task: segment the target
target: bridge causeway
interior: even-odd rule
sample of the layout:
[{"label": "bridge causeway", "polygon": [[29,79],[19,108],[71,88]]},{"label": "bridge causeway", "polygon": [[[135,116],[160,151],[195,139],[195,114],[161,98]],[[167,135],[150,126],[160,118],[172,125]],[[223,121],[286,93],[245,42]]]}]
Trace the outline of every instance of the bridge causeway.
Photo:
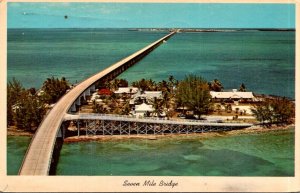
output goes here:
[{"label": "bridge causeway", "polygon": [[172,32],[167,35],[129,56],[112,65],[100,72],[81,82],[62,97],[45,117],[33,137],[29,146],[19,172],[20,175],[49,175],[51,171],[55,170],[56,158],[59,153],[63,141],[64,131],[64,124],[63,124],[66,113],[76,111],[82,98],[85,99],[86,96],[89,96],[91,92],[95,90],[95,85],[100,81],[105,82],[113,79],[139,61],[166,40],[172,36],[177,32]]},{"label": "bridge causeway", "polygon": [[64,117],[66,121],[73,121],[77,128],[78,136],[79,136],[81,130],[85,130],[87,135],[121,135],[150,134],[164,134],[173,133],[180,134],[199,133],[215,131],[225,131],[241,129],[253,126],[252,124],[244,123],[221,123],[198,120],[177,119],[173,119],[169,120],[151,117],[145,118],[138,118],[130,116],[123,115],[105,114],[68,114]]}]

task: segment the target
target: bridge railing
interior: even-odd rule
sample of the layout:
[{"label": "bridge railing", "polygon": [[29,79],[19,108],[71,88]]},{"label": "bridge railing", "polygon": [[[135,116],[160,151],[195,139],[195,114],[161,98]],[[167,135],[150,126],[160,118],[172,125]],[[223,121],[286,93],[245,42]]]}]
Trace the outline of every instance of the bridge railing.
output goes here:
[{"label": "bridge railing", "polygon": [[96,117],[100,117],[113,118],[117,119],[118,118],[122,119],[123,118],[127,118],[141,120],[160,120],[165,121],[169,120],[181,122],[209,122],[206,120],[197,120],[179,119],[172,119],[156,117],[138,117],[131,115],[126,115],[110,114],[92,113],[86,113],[82,114],[78,114],[79,116],[83,118]]},{"label": "bridge railing", "polygon": [[147,120],[152,121],[156,121],[159,123],[171,124],[173,123],[178,124],[183,123],[181,124],[188,123],[197,123],[201,124],[220,125],[229,125],[227,124],[239,126],[246,125],[253,125],[251,124],[243,123],[239,123],[235,122],[235,123],[218,122],[215,120],[209,121],[211,120],[198,120],[178,119],[170,119],[155,117],[138,117],[127,115],[107,114],[99,114],[95,113],[89,114],[91,113],[86,113],[84,114],[78,114],[78,118],[81,119],[95,119],[99,118],[107,120],[118,121],[132,121],[143,122]]}]

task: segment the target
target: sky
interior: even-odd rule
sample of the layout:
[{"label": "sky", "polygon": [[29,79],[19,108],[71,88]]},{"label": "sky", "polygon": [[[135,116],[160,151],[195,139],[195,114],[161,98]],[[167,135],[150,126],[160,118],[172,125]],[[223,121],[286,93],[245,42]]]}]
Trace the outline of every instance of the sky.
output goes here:
[{"label": "sky", "polygon": [[7,24],[8,28],[148,28],[229,28],[295,28],[295,4],[247,4],[201,3],[98,3],[69,3],[65,2],[59,3],[30,3],[8,2],[8,15]]}]

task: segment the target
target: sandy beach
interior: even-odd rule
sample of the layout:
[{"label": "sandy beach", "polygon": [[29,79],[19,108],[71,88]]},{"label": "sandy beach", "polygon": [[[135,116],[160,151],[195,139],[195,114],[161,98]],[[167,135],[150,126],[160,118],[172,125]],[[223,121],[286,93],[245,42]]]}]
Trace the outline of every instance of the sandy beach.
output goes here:
[{"label": "sandy beach", "polygon": [[7,130],[7,136],[28,136],[32,137],[34,134],[34,133],[27,131],[23,131],[25,130],[18,129],[15,127],[8,127]]}]

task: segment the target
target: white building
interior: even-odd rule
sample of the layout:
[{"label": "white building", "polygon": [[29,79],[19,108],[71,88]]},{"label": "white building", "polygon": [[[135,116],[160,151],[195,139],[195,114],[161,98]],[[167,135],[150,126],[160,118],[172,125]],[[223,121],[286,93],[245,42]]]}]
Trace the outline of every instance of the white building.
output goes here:
[{"label": "white building", "polygon": [[162,96],[162,91],[145,91],[144,94],[141,95],[144,96],[146,98],[152,98],[150,99],[157,98],[161,98]]},{"label": "white building", "polygon": [[231,90],[233,91],[224,92],[220,92],[210,91],[210,92],[212,99],[219,100],[231,100],[238,101],[242,99],[249,100],[253,100],[255,98],[252,92],[242,92],[238,91],[235,89]]},{"label": "white building", "polygon": [[144,103],[140,104],[142,105],[135,105],[135,116],[138,117],[144,117],[145,113],[147,112],[152,113],[154,110],[152,106],[153,105],[148,105]]},{"label": "white building", "polygon": [[113,93],[118,94],[124,94],[122,93],[129,94],[134,94],[138,92],[138,88],[136,87],[119,87],[118,90],[117,90]]},{"label": "white building", "polygon": [[133,95],[133,99],[139,98],[148,99],[146,100],[157,98],[162,98],[162,91],[144,91],[142,94],[140,91],[138,92],[137,93]]}]

